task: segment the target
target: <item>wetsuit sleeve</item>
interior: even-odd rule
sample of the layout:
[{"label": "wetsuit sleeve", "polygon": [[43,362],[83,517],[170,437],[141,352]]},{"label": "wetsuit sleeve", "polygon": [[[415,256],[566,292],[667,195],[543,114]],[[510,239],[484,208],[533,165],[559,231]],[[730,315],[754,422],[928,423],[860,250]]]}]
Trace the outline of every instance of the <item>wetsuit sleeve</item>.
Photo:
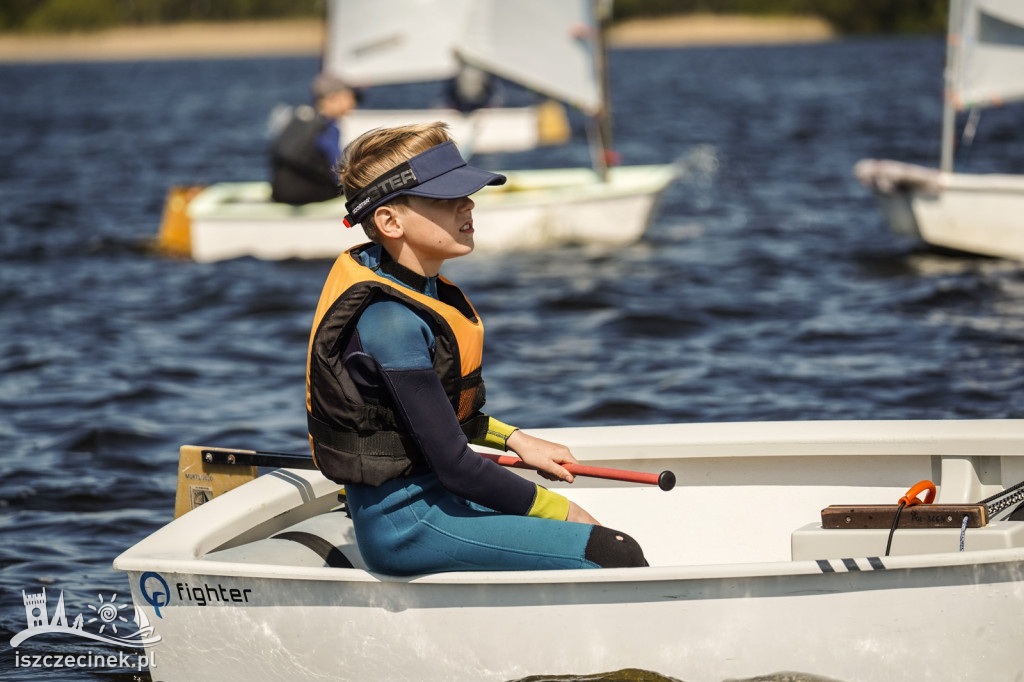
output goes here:
[{"label": "wetsuit sleeve", "polygon": [[528,514],[533,507],[539,487],[476,453],[470,447],[436,373],[432,368],[413,370],[383,370],[386,385],[404,424],[444,487],[456,495],[501,512],[522,515]]},{"label": "wetsuit sleeve", "polygon": [[473,444],[485,446],[506,451],[508,451],[507,440],[518,428],[504,423],[488,415],[488,424],[487,431],[482,438],[476,438],[471,441]]},{"label": "wetsuit sleeve", "polygon": [[[544,516],[555,519],[561,511],[557,495],[482,457],[472,450],[430,360],[433,336],[428,324],[410,309],[400,303],[389,301],[372,304],[362,315],[357,326],[363,351],[375,359],[388,392],[404,425],[444,487],[459,496],[495,510],[510,514]],[[566,518],[568,502],[560,518]]]}]

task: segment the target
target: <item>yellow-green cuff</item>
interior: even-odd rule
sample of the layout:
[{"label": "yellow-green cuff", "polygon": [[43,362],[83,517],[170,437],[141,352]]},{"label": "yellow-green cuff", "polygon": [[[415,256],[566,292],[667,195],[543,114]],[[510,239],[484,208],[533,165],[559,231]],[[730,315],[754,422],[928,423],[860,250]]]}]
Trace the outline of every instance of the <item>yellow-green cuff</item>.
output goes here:
[{"label": "yellow-green cuff", "polygon": [[569,502],[566,498],[537,484],[537,493],[533,504],[527,516],[560,520],[564,520],[567,518],[569,509]]},{"label": "yellow-green cuff", "polygon": [[477,439],[473,441],[474,444],[486,446],[504,451],[508,451],[507,440],[518,428],[499,421],[492,417],[488,416],[488,427],[485,436],[481,439]]}]

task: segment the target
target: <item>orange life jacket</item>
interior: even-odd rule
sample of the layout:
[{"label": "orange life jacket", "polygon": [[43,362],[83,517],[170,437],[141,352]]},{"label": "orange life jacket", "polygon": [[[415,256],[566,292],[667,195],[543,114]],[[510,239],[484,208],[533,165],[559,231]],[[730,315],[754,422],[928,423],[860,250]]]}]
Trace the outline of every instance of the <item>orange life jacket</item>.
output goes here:
[{"label": "orange life jacket", "polygon": [[375,300],[397,300],[426,316],[436,337],[432,364],[468,438],[474,439],[486,432],[487,418],[479,412],[486,399],[481,367],[484,328],[475,310],[457,286],[440,276],[437,283],[438,300],[398,284],[359,262],[359,254],[374,245],[362,245],[345,252],[336,260],[323,289],[311,333],[307,366],[307,415],[313,458],[322,472],[335,482],[378,485],[392,478],[426,472],[426,462],[388,401],[372,402],[365,400],[344,362],[350,353],[358,349],[353,337],[361,312]]}]

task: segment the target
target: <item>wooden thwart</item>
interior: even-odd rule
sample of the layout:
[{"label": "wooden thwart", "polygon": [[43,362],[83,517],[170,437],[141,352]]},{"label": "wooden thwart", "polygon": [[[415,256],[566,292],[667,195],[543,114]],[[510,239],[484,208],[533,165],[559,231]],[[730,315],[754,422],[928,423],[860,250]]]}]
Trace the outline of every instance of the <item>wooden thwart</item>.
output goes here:
[{"label": "wooden thwart", "polygon": [[[964,517],[968,516],[967,527],[976,528],[986,525],[988,520],[985,505],[975,504],[923,504],[904,507],[900,515],[898,528],[961,528]],[[890,529],[899,505],[832,505],[822,510],[822,527],[826,529],[875,529],[879,528]]]}]

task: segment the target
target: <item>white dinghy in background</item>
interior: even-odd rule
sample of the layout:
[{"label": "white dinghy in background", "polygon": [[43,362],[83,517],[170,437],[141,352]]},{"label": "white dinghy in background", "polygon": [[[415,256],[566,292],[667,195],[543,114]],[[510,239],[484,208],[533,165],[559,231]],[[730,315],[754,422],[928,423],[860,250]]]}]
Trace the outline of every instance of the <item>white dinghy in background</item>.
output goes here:
[{"label": "white dinghy in background", "polygon": [[1024,261],[1024,175],[961,173],[954,169],[954,134],[956,110],[970,109],[975,113],[985,108],[1024,100],[1024,3],[1014,0],[952,0],[950,5],[941,161],[939,169],[894,161],[866,159],[857,163],[853,172],[864,185],[872,189],[893,232],[914,236],[933,246]]},{"label": "white dinghy in background", "polygon": [[[603,25],[608,20],[597,13],[608,4],[599,0],[517,0],[516,4],[493,0],[421,0],[399,3],[409,11],[394,13],[390,4],[352,0],[331,2],[324,67],[357,84],[408,82],[450,74],[460,64],[468,64],[582,111],[588,121],[592,166],[568,168],[534,168],[501,172],[509,177],[508,184],[475,194],[476,250],[482,252],[536,249],[557,244],[580,244],[608,249],[637,242],[648,228],[661,195],[673,181],[690,170],[708,168],[714,161],[706,148],[697,147],[673,164],[606,167],[606,152],[611,142]],[[346,214],[343,198],[302,206],[273,203],[269,182],[217,183],[208,187],[171,188],[156,244],[161,252],[205,262],[248,256],[264,259],[333,258],[346,249],[367,240],[360,228],[347,229],[341,224]],[[454,111],[358,110],[342,123],[343,136],[382,125],[441,120],[452,121],[452,131],[464,154],[502,149],[528,149],[542,142],[512,109],[483,109],[467,116]],[[450,17],[440,41],[450,49],[440,53],[421,44],[431,36],[417,21],[421,16]],[[483,123],[505,120],[504,132]],[[522,133],[514,142],[510,130]]]},{"label": "white dinghy in background", "polygon": [[[843,681],[1010,680],[1024,676],[1020,645],[1024,630],[1024,492],[1024,420],[882,421],[692,424],[551,429],[537,434],[569,445],[582,464],[649,471],[672,470],[679,483],[667,493],[653,486],[579,477],[573,485],[551,484],[609,526],[634,535],[652,565],[645,568],[556,571],[460,572],[397,578],[365,571],[349,520],[339,506],[338,487],[311,470],[277,469],[185,513],[115,559],[114,567],[127,572],[134,599],[156,628],[160,680],[516,680],[530,675],[589,674],[637,667],[690,682],[712,682],[793,670]],[[911,483],[933,481],[938,494],[934,504],[895,508]],[[189,469],[190,497],[203,498],[203,486],[231,468],[211,463],[209,470]],[[211,462],[244,461],[244,453],[182,448]]]},{"label": "white dinghy in background", "polygon": [[[644,234],[663,191],[678,175],[681,167],[654,165],[610,168],[606,181],[598,181],[590,168],[503,171],[509,181],[501,187],[487,187],[474,195],[475,251],[481,253],[534,249],[557,244],[583,244],[600,248],[611,248],[636,242]],[[169,195],[158,239],[161,252],[187,257],[199,262],[211,262],[246,256],[269,260],[296,258],[335,258],[348,248],[368,241],[362,227],[346,228],[342,222],[347,212],[342,198],[298,207],[272,202],[269,182],[220,183],[198,190],[177,187]]]}]

